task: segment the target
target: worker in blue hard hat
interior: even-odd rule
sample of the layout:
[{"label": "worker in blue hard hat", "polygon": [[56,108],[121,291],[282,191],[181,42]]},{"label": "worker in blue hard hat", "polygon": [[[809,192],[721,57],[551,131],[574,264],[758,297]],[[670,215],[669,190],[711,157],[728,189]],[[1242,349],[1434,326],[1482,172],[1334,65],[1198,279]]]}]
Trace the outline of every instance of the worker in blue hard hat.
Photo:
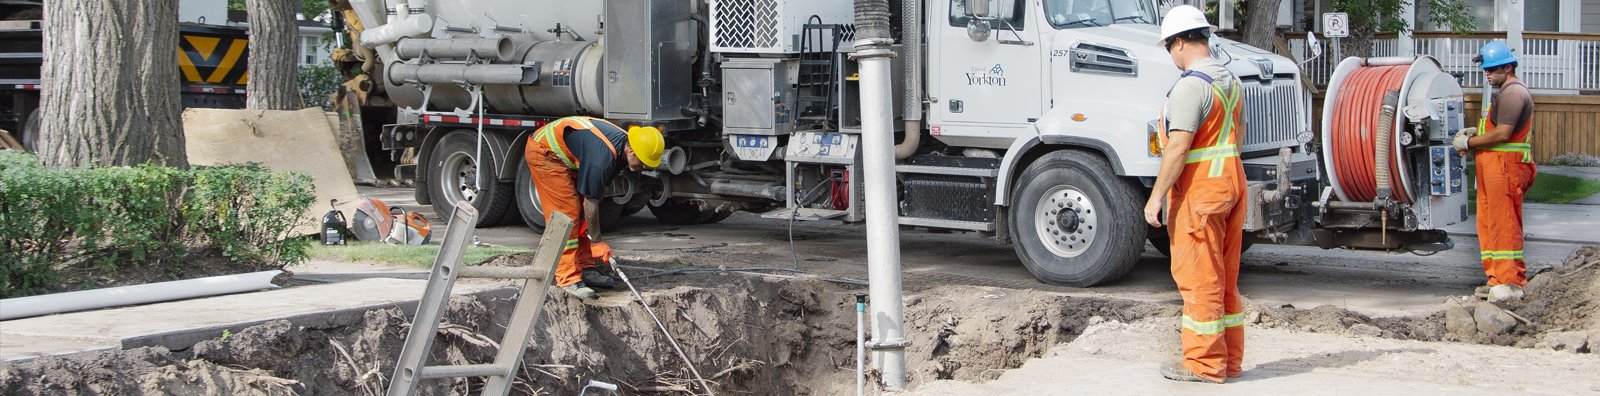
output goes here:
[{"label": "worker in blue hard hat", "polygon": [[1521,300],[1523,286],[1527,284],[1522,219],[1522,206],[1525,193],[1531,186],[1536,174],[1536,168],[1531,158],[1532,119],[1534,104],[1531,94],[1515,75],[1519,59],[1503,41],[1491,41],[1482,47],[1474,59],[1484,71],[1486,83],[1498,90],[1483,111],[1477,129],[1467,128],[1453,140],[1455,149],[1471,153],[1476,164],[1478,230],[1481,261],[1488,279],[1486,284],[1474,293],[1493,302]]}]

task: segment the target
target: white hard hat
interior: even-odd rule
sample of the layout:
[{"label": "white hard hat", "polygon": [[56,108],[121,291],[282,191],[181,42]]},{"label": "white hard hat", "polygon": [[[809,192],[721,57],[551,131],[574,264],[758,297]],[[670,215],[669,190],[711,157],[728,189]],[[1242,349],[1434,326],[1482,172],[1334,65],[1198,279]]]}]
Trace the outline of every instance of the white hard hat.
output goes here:
[{"label": "white hard hat", "polygon": [[1169,39],[1181,33],[1200,28],[1206,28],[1214,32],[1217,27],[1208,23],[1203,11],[1193,6],[1187,5],[1181,5],[1172,8],[1166,15],[1161,24],[1160,39],[1157,45],[1166,46]]}]

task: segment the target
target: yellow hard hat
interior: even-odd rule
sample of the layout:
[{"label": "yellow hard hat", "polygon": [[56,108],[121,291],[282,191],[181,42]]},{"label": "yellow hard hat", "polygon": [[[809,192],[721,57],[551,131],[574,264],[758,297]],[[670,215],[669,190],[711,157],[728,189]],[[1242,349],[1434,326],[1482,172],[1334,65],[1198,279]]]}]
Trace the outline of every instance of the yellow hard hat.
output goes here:
[{"label": "yellow hard hat", "polygon": [[630,126],[628,130],[628,142],[636,157],[647,167],[654,168],[659,167],[664,149],[664,139],[662,133],[657,128],[649,126]]}]

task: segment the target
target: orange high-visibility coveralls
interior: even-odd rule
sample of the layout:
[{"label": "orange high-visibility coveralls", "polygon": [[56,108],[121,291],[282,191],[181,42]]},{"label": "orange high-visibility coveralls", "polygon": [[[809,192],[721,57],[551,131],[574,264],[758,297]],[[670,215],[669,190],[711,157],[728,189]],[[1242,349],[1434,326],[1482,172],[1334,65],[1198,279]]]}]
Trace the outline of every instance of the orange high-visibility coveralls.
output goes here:
[{"label": "orange high-visibility coveralls", "polygon": [[[582,165],[567,146],[565,137],[566,133],[594,133],[603,141],[609,141],[594,124],[608,121],[586,117],[565,117],[541,127],[526,143],[525,155],[547,224],[552,214],[560,212],[574,219],[574,226],[567,237],[556,272],[554,285],[561,287],[580,282],[583,269],[595,268],[595,259],[606,259],[610,254],[610,248],[604,242],[591,242],[587,232],[589,226],[582,212],[582,197],[578,194],[575,182],[576,170]],[[611,146],[612,155],[621,155],[620,151]]]},{"label": "orange high-visibility coveralls", "polygon": [[[1183,169],[1168,195],[1168,231],[1171,243],[1171,271],[1184,303],[1181,329],[1183,365],[1197,375],[1218,382],[1240,374],[1244,349],[1243,310],[1237,285],[1246,212],[1246,188],[1244,171],[1239,156],[1242,128],[1241,86],[1236,79],[1213,80],[1200,72],[1185,72],[1184,77],[1195,76],[1209,81],[1213,97],[1212,107],[1194,137]],[[1165,134],[1160,137],[1164,146]]]},{"label": "orange high-visibility coveralls", "polygon": [[[1523,120],[1507,142],[1492,147],[1473,149],[1478,189],[1477,216],[1481,260],[1490,286],[1505,284],[1525,286],[1527,282],[1525,271],[1522,215],[1524,198],[1536,175],[1536,166],[1531,160],[1531,122]],[[1495,106],[1492,102],[1480,120],[1479,135],[1484,134],[1496,127],[1493,118]]]}]

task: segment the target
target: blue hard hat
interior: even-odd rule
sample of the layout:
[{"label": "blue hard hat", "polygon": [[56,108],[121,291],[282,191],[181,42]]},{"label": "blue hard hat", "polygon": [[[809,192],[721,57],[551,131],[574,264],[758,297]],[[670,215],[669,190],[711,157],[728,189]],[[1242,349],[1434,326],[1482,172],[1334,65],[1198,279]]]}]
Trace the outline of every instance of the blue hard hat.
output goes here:
[{"label": "blue hard hat", "polygon": [[1480,48],[1478,58],[1481,68],[1487,69],[1519,61],[1518,57],[1512,53],[1512,49],[1506,45],[1503,41],[1490,41]]}]

